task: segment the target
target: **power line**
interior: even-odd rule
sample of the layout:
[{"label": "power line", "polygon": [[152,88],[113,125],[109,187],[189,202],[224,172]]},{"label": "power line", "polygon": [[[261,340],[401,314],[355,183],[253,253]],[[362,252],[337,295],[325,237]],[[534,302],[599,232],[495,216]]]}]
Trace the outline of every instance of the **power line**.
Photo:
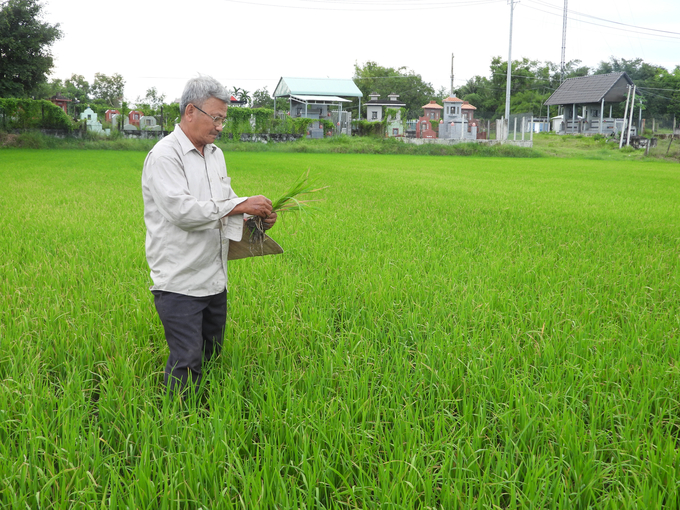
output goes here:
[{"label": "power line", "polygon": [[[425,4],[420,4],[414,5],[413,2],[405,2],[403,7],[395,7],[393,2],[389,3],[365,1],[346,2],[336,3],[339,5],[346,5],[350,4],[364,6],[376,5],[375,8],[360,8],[355,7],[347,8],[325,7],[313,7],[301,5],[284,4],[257,2],[242,0],[222,0],[227,2],[240,4],[289,9],[313,10],[322,11],[335,11],[354,12],[359,11],[363,12],[378,11],[384,12],[389,7],[389,12],[402,11],[428,10],[466,6],[480,5],[492,3],[499,3],[506,0],[452,0],[441,2],[429,2]],[[328,0],[307,0],[305,1],[323,4],[327,3],[336,4]]]},{"label": "power line", "polygon": [[[603,24],[568,16],[569,19],[580,22],[609,29],[623,31],[627,33],[633,33],[650,36],[674,39],[680,39],[680,33],[676,32],[671,32],[625,24],[592,16],[571,11],[573,13],[590,18],[604,21],[608,23],[623,25],[629,27],[637,28],[640,30],[646,30],[647,32],[633,30]],[[552,12],[527,4],[527,7],[534,10],[556,16],[562,16],[562,14]],[[555,7],[536,0],[527,0],[527,1],[554,8]],[[666,34],[673,34],[671,35],[664,35]]]},{"label": "power line", "polygon": [[[675,36],[680,36],[680,32],[676,32],[657,29],[628,24],[594,16],[589,14],[583,13],[576,11],[570,10],[569,12],[585,17],[605,22],[648,31],[665,33],[674,35]],[[561,7],[557,7],[550,4],[541,0],[527,0],[528,2],[540,4],[546,7],[557,9],[562,9]],[[581,20],[575,20],[578,21],[583,21]]]}]

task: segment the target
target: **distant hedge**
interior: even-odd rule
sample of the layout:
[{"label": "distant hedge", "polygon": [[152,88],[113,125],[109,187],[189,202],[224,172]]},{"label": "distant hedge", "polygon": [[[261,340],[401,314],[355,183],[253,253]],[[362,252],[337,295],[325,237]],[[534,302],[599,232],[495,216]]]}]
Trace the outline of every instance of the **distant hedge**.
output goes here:
[{"label": "distant hedge", "polygon": [[61,108],[49,101],[45,100],[37,100],[17,98],[0,98],[0,129],[8,130],[15,129],[64,129],[71,131],[74,127],[74,123],[69,117]]}]

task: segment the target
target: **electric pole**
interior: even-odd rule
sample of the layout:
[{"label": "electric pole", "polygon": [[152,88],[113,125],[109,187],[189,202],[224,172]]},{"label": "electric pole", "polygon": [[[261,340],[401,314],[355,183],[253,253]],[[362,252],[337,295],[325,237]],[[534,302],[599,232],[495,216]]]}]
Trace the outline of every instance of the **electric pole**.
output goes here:
[{"label": "electric pole", "polygon": [[450,75],[451,80],[450,89],[450,93],[451,97],[454,97],[454,55],[452,52],[451,63],[451,77]]},{"label": "electric pole", "polygon": [[512,50],[512,39],[513,19],[514,3],[518,0],[509,0],[511,10],[510,15],[509,50],[507,66],[506,100],[505,109],[505,118],[509,125],[510,105],[511,83],[512,62],[511,58]]},{"label": "electric pole", "polygon": [[562,43],[561,54],[561,68],[560,83],[564,82],[565,66],[566,40],[567,22],[568,0],[564,0],[563,25]]}]

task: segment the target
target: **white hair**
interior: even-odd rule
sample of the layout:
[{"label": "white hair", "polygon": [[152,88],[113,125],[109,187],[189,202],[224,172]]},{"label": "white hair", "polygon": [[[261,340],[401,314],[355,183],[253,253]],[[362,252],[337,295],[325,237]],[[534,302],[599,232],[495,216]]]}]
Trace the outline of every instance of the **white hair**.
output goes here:
[{"label": "white hair", "polygon": [[213,97],[229,105],[231,100],[231,95],[225,87],[215,79],[209,76],[198,75],[198,77],[190,79],[185,86],[180,102],[180,116],[184,115],[187,105],[191,103],[200,108],[207,100]]}]

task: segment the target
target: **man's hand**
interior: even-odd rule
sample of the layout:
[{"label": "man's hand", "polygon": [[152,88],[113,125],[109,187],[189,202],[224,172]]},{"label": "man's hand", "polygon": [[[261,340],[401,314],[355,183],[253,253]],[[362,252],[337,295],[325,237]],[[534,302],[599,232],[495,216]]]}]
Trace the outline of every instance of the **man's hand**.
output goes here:
[{"label": "man's hand", "polygon": [[264,225],[264,229],[267,230],[273,227],[277,219],[277,212],[273,212],[267,216],[263,221]]},{"label": "man's hand", "polygon": [[227,216],[243,213],[261,217],[265,219],[272,214],[272,202],[263,195],[249,197],[243,202],[237,205]]}]

